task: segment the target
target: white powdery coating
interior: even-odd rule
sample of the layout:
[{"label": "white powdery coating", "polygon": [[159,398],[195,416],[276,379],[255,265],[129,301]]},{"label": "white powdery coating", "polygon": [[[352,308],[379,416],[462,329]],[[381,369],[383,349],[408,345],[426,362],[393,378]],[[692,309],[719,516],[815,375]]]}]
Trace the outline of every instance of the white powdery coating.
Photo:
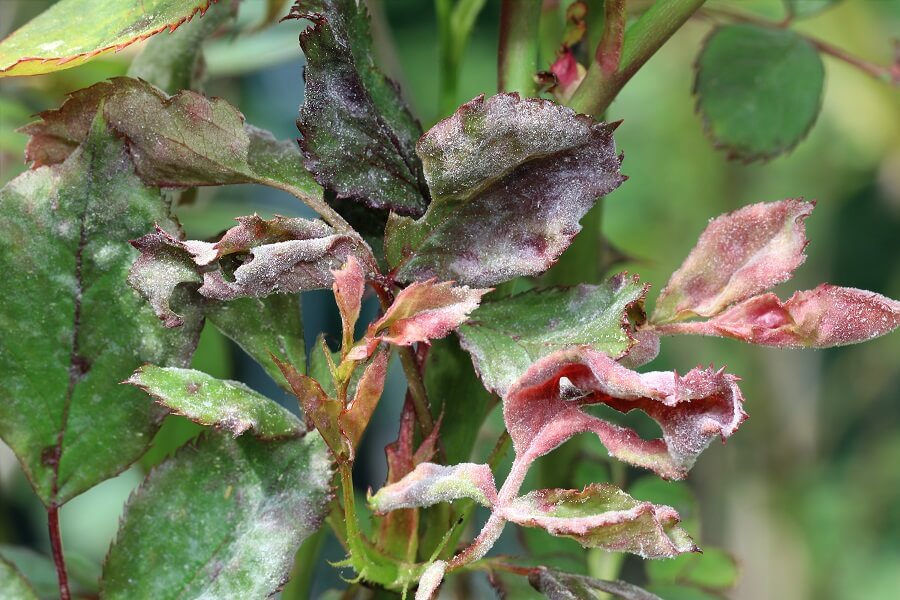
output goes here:
[{"label": "white powdery coating", "polygon": [[419,585],[415,596],[415,600],[431,600],[437,591],[441,583],[448,564],[444,561],[435,561],[429,565],[420,578]]},{"label": "white powdery coating", "polygon": [[402,508],[424,507],[443,502],[449,502],[468,497],[486,506],[492,506],[497,500],[497,493],[490,468],[486,464],[463,463],[451,466],[446,466],[429,463],[421,463],[410,473],[398,482],[384,487],[368,500],[376,512],[386,512]]}]

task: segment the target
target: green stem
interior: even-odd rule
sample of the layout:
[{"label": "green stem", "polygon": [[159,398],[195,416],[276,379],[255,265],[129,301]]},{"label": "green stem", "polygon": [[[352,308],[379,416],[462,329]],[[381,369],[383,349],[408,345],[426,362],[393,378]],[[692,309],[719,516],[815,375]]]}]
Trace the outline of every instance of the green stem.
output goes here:
[{"label": "green stem", "polygon": [[340,461],[339,466],[344,507],[344,521],[346,534],[346,538],[351,555],[359,557],[364,557],[366,552],[359,527],[355,507],[355,501],[353,484],[352,479],[352,464],[346,461]]},{"label": "green stem", "polygon": [[460,62],[459,57],[454,50],[454,38],[452,22],[453,0],[436,0],[435,5],[437,14],[438,30],[438,44],[440,68],[439,75],[439,106],[440,116],[448,115],[455,110],[457,103]]},{"label": "green stem", "polygon": [[500,27],[500,36],[498,54],[498,91],[517,92],[524,97],[531,97],[537,95],[537,85],[534,78],[538,70],[539,36],[539,26],[541,11],[541,0],[503,0],[501,8]]},{"label": "green stem", "polygon": [[303,191],[293,186],[274,180],[260,180],[260,183],[285,191],[296,197],[322,217],[325,222],[335,228],[339,233],[350,234],[358,236],[352,226],[332,208],[327,204],[321,194],[314,196]]},{"label": "green stem", "polygon": [[422,430],[423,436],[427,436],[432,432],[434,425],[426,390],[420,369],[411,348],[406,346],[397,348],[403,369],[406,376],[408,387],[418,422]]},{"label": "green stem", "polygon": [[659,0],[646,12],[625,32],[619,67],[612,73],[606,72],[596,60],[591,63],[585,78],[570,102],[570,106],[578,112],[598,116],[605,111],[622,88],[631,78],[696,11],[704,4],[705,0]]}]

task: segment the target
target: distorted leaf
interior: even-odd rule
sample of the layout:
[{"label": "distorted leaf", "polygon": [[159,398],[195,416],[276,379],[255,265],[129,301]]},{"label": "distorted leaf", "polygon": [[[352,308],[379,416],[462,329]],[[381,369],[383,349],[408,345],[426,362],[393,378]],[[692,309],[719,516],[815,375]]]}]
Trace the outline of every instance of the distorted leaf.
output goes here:
[{"label": "distorted leaf", "polygon": [[342,321],[343,337],[343,348],[349,348],[353,342],[354,328],[360,314],[362,298],[365,288],[365,280],[366,274],[359,262],[352,255],[343,267],[332,271],[334,281],[332,288],[336,302],[338,306]]},{"label": "distorted leaf", "polygon": [[787,28],[765,27],[745,22],[717,27],[709,36],[697,60],[694,92],[697,97],[697,109],[703,120],[705,130],[717,146],[727,151],[730,157],[748,161],[772,158],[793,148],[810,130],[820,111],[824,77],[824,67],[818,52],[811,42],[799,33]]},{"label": "distorted leaf", "polygon": [[58,505],[121,471],[142,455],[165,413],[137,390],[118,385],[142,364],[187,365],[201,329],[198,314],[183,310],[185,325],[176,331],[159,327],[153,312],[126,284],[126,274],[136,254],[127,241],[151,229],[156,222],[175,228],[159,190],[143,186],[122,143],[97,119],[87,140],[61,165],[25,172],[0,191],[0,267],[6,275],[0,293],[0,322],[4,334],[0,340],[0,362],[4,365],[0,379],[0,435],[14,450],[37,493],[47,505]]},{"label": "distorted leaf", "polygon": [[236,437],[249,430],[256,437],[263,439],[274,439],[300,436],[305,430],[301,422],[291,413],[272,400],[256,392],[240,382],[217,379],[205,373],[191,369],[167,368],[146,365],[137,370],[125,383],[137,386],[155,398],[162,406],[199,424],[228,431]]},{"label": "distorted leaf", "polygon": [[399,281],[430,279],[454,280],[466,285],[491,286],[521,275],[537,275],[554,263],[580,229],[579,220],[600,198],[615,189],[623,180],[612,136],[612,127],[545,100],[519,98],[517,94],[500,94],[487,99],[482,96],[460,107],[452,116],[438,123],[421,138],[417,144],[433,199],[425,215],[418,221],[396,216],[389,220],[385,243],[387,259]]},{"label": "distorted leaf", "polygon": [[383,487],[373,496],[369,498],[370,505],[375,512],[386,512],[398,509],[424,507],[465,498],[471,499],[485,506],[492,507],[497,503],[497,494],[490,468],[484,464],[463,463],[451,466],[444,466],[431,463],[422,463],[398,482]]},{"label": "distorted leaf", "polygon": [[360,378],[351,401],[340,415],[341,429],[353,448],[357,447],[380,399],[384,388],[388,365],[389,352],[381,351],[376,353],[371,362],[367,365]]},{"label": "distorted leaf", "polygon": [[552,489],[532,492],[518,498],[502,508],[502,515],[508,520],[524,526],[543,528],[554,535],[574,538],[584,546],[635,553],[645,558],[667,558],[698,550],[687,533],[676,525],[680,519],[676,511],[669,506],[660,506],[638,501],[616,487],[608,484],[592,484],[581,491]]},{"label": "distorted leaf", "polygon": [[629,352],[635,341],[629,332],[628,310],[642,302],[647,290],[637,279],[620,274],[600,286],[582,285],[567,289],[559,288],[527,292],[511,297],[488,301],[474,311],[458,332],[462,346],[471,354],[475,366],[486,387],[502,396],[515,381],[537,360],[558,350],[578,346],[588,346],[618,359]]},{"label": "distorted leaf", "polygon": [[366,4],[352,0],[298,0],[290,12],[289,18],[309,19],[314,25],[300,35],[300,44],[306,58],[304,100],[297,123],[301,135],[306,168],[315,175],[317,181],[341,198],[350,199],[376,209],[389,209],[399,214],[421,216],[428,203],[428,191],[414,147],[422,129],[409,111],[396,84],[381,73],[374,62]]},{"label": "distorted leaf", "polygon": [[602,580],[581,575],[569,573],[543,567],[538,567],[532,571],[528,578],[533,587],[544,594],[550,600],[594,600],[599,597],[600,593],[609,594],[622,600],[661,600],[659,597],[635,585],[622,581],[614,581]]},{"label": "distorted leaf", "polygon": [[658,298],[652,321],[662,323],[697,316],[711,316],[721,312],[731,304],[745,300],[791,278],[794,271],[806,258],[803,252],[807,244],[804,221],[814,209],[813,203],[790,199],[778,202],[754,204],[719,217],[711,221],[682,265],[672,276]]},{"label": "distorted leaf", "polygon": [[340,401],[327,395],[316,380],[300,373],[290,364],[273,357],[273,359],[282,372],[298,400],[306,418],[320,434],[335,457],[343,457],[347,452],[339,422],[342,407]]},{"label": "distorted leaf", "polygon": [[435,596],[442,581],[448,564],[444,561],[435,561],[429,565],[423,573],[419,581],[419,586],[416,593],[415,600],[432,600]]},{"label": "distorted leaf", "polygon": [[161,600],[181,598],[263,598],[272,595],[287,580],[297,549],[303,540],[318,529],[327,511],[331,476],[330,461],[322,440],[314,431],[303,437],[266,442],[247,435],[236,439],[225,433],[212,433],[155,469],[128,502],[118,533],[104,564],[101,597],[113,599],[133,598],[137,590],[141,595]]},{"label": "distorted leaf", "polygon": [[[547,453],[579,432],[594,431],[611,455],[625,462],[650,469],[667,479],[682,479],[698,457],[716,435],[724,439],[733,434],[746,417],[742,408],[743,398],[733,376],[710,369],[693,369],[683,377],[673,372],[636,373],[617,363],[605,354],[589,349],[578,349],[557,352],[536,362],[510,390],[504,400],[504,417],[519,461],[526,464]],[[659,423],[663,437],[652,441],[642,439],[633,431],[588,414],[581,409],[592,404],[603,404],[623,414],[638,408]]]},{"label": "distorted leaf", "polygon": [[663,334],[694,334],[730,337],[754,344],[787,348],[824,348],[859,343],[887,334],[900,326],[900,302],[869,291],[823,284],[813,290],[797,292],[786,301],[781,301],[775,294],[769,293],[753,297],[708,320],[663,325],[655,330]]},{"label": "distorted leaf", "polygon": [[[80,65],[99,55],[120,50],[130,45],[167,30],[171,32],[199,13],[203,15],[215,0],[143,0],[138,3],[122,3],[111,0],[61,0],[0,42],[0,77],[43,74]],[[218,7],[213,10],[224,11],[227,7]]]}]

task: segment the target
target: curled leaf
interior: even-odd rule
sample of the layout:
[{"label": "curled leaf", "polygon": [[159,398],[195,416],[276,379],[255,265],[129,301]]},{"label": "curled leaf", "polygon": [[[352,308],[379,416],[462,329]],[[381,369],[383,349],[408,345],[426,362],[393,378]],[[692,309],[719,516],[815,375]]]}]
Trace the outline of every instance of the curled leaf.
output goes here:
[{"label": "curled leaf", "polygon": [[421,158],[433,199],[425,215],[418,221],[392,216],[386,232],[386,256],[399,281],[409,281],[430,279],[454,280],[467,285],[490,286],[519,276],[539,274],[554,263],[580,229],[579,220],[600,199],[624,182],[612,135],[613,127],[546,100],[522,99],[516,94],[499,94],[488,99],[479,97],[461,106],[452,116],[438,123],[419,140],[416,150]]},{"label": "curled leaf", "polygon": [[[559,351],[536,362],[510,390],[504,400],[504,417],[519,461],[526,464],[547,453],[577,433],[591,431],[596,433],[611,455],[625,462],[652,470],[664,478],[683,479],[698,456],[716,436],[725,439],[734,433],[746,417],[742,408],[743,398],[734,376],[710,369],[694,369],[682,377],[673,372],[636,373],[617,363],[605,354],[589,349]],[[604,404],[624,414],[638,408],[658,423],[662,431],[662,439],[644,440],[633,431],[588,414],[581,409],[592,404]]]},{"label": "curled leaf", "polygon": [[699,334],[734,338],[753,344],[786,348],[824,348],[858,343],[884,335],[900,326],[900,302],[869,291],[823,284],[813,290],[797,292],[786,301],[781,301],[775,294],[767,293],[749,299],[706,321],[675,323],[661,326],[655,329],[664,334]]},{"label": "curled leaf", "polygon": [[340,416],[341,429],[350,443],[350,447],[356,449],[380,399],[383,391],[388,365],[389,352],[383,351],[377,353],[365,369],[357,385],[353,398],[342,412]]},{"label": "curled leaf", "polygon": [[383,487],[373,496],[369,497],[369,504],[375,512],[386,512],[403,508],[427,507],[434,504],[468,498],[488,507],[494,506],[497,501],[497,493],[490,468],[486,464],[463,463],[451,466],[446,466],[429,463],[422,463],[398,482]]},{"label": "curled leaf", "polygon": [[359,262],[351,255],[344,266],[339,269],[332,271],[334,282],[332,288],[336,302],[338,306],[342,321],[344,347],[349,347],[353,341],[354,327],[360,314],[362,297],[365,289],[365,273]]},{"label": "curled leaf", "polygon": [[444,561],[435,561],[428,566],[422,575],[419,581],[419,586],[415,596],[415,600],[432,600],[437,592],[447,568],[447,563]]},{"label": "curled leaf", "polygon": [[730,305],[747,299],[791,278],[793,271],[805,261],[804,249],[807,244],[804,221],[814,209],[813,203],[790,199],[777,202],[754,204],[712,220],[700,237],[697,244],[681,266],[672,276],[658,298],[652,322],[664,323],[696,316],[712,316],[721,312]]},{"label": "curled leaf", "polygon": [[338,400],[328,397],[316,380],[300,373],[290,364],[282,361],[273,356],[274,361],[281,371],[288,382],[302,409],[308,422],[312,424],[322,437],[333,455],[338,458],[346,455],[347,451],[339,425],[340,413],[342,409],[341,404]]}]

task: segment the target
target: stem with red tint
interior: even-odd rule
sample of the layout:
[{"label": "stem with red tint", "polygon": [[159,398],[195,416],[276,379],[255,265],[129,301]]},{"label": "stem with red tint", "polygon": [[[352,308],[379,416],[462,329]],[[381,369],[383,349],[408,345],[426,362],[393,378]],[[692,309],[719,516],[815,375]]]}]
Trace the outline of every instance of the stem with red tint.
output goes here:
[{"label": "stem with red tint", "polygon": [[52,553],[57,573],[60,593],[60,600],[71,600],[71,596],[63,553],[59,522],[59,506],[53,506],[47,509],[49,531]]}]

